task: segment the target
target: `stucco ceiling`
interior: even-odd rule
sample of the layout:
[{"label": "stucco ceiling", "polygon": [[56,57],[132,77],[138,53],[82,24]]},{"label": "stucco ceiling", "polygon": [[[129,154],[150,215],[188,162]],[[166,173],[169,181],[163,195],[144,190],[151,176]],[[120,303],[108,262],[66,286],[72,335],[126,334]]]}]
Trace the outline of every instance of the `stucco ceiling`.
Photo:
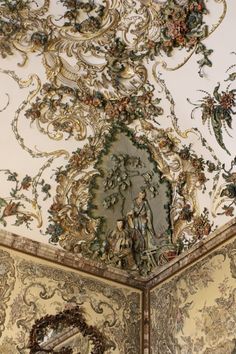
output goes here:
[{"label": "stucco ceiling", "polygon": [[[59,247],[115,266],[147,272],[204,238],[235,215],[236,188],[235,169],[234,111],[235,107],[236,50],[234,41],[236,4],[234,0],[196,0],[142,1],[119,0],[115,1],[37,0],[0,1],[0,76],[1,82],[0,179],[0,216],[1,226],[11,232]],[[136,259],[121,263],[115,259],[122,247],[109,241],[115,238],[116,220],[122,218],[127,224],[125,235],[133,240],[134,236],[127,236],[132,228],[141,232],[135,224],[132,202],[144,186],[152,218],[144,221],[152,223],[154,240],[149,246],[146,239],[144,249],[132,247],[132,253],[144,252],[156,248],[158,252],[153,265]]]}]

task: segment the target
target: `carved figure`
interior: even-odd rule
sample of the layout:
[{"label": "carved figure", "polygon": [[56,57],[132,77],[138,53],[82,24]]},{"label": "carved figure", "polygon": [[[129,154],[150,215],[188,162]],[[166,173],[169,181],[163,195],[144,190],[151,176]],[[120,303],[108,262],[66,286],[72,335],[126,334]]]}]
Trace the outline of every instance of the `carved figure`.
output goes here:
[{"label": "carved figure", "polygon": [[152,212],[150,206],[146,197],[146,191],[142,189],[139,191],[138,196],[134,200],[132,210],[127,214],[128,222],[129,226],[133,229],[138,230],[141,238],[144,244],[144,249],[146,250],[154,247],[154,238],[155,232],[153,227],[152,218]]},{"label": "carved figure", "polygon": [[133,242],[129,230],[125,228],[125,221],[122,219],[118,220],[117,220],[115,229],[113,230],[109,236],[108,242],[109,244],[109,256],[113,263],[115,262],[119,267],[129,269],[136,269],[132,248],[133,246]]}]

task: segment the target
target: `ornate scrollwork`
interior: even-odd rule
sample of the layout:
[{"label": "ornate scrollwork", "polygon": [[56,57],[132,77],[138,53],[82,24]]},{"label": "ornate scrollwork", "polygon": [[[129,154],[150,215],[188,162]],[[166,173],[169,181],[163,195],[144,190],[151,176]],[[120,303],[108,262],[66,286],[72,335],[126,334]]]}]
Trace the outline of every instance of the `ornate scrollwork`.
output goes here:
[{"label": "ornate scrollwork", "polygon": [[[223,352],[232,353],[235,347],[234,333],[235,317],[234,319],[235,307],[235,254],[235,240],[221,247],[214,251],[204,259],[186,269],[178,275],[173,277],[164,284],[156,287],[151,293],[151,346],[153,352],[166,353],[170,351],[174,351],[178,353],[185,353],[197,351],[204,353],[221,353]],[[201,303],[198,300],[200,291],[203,295],[205,289],[214,289],[211,299],[206,296]],[[196,330],[194,338],[188,330],[188,319],[191,319],[191,324]],[[221,279],[218,274],[224,274]],[[155,336],[158,331],[159,336]]]},{"label": "ornate scrollwork", "polygon": [[[0,221],[5,226],[10,217],[15,218],[15,225],[30,227],[34,220],[53,244],[60,244],[64,249],[117,266],[121,264],[129,271],[127,255],[121,260],[111,255],[107,249],[109,236],[116,224],[115,220],[105,235],[101,215],[94,216],[91,210],[93,200],[94,180],[102,174],[97,165],[115,129],[128,131],[133,144],[147,150],[152,162],[156,167],[156,171],[143,171],[143,183],[148,192],[146,203],[150,203],[150,198],[160,192],[162,183],[150,181],[157,171],[171,184],[172,203],[162,202],[170,216],[170,227],[160,226],[160,230],[154,232],[146,215],[142,224],[149,223],[150,234],[165,235],[164,250],[162,242],[155,255],[150,251],[151,243],[146,240],[141,259],[137,260],[137,249],[142,249],[134,241],[134,233],[142,235],[143,230],[133,227],[132,254],[139,269],[145,266],[146,272],[176,256],[182,249],[208,235],[212,226],[209,220],[207,211],[198,209],[197,192],[205,190],[207,162],[193,152],[190,145],[180,144],[179,137],[185,139],[194,130],[180,131],[174,109],[174,101],[164,82],[157,73],[158,66],[168,69],[168,57],[174,57],[177,51],[189,54],[172,70],[176,70],[187,62],[193,53],[202,54],[203,58],[198,61],[201,75],[204,67],[212,64],[209,58],[212,51],[207,49],[202,41],[215,30],[224,17],[226,9],[225,0],[216,1],[223,6],[223,14],[212,28],[206,23],[208,12],[205,0],[129,1],[97,0],[93,2],[58,0],[56,13],[52,13],[52,1],[25,0],[13,1],[0,0],[0,52],[4,59],[18,51],[23,55],[23,66],[33,53],[41,54],[47,82],[42,82],[36,74],[23,81],[13,71],[1,70],[1,74],[6,74],[14,79],[20,87],[31,90],[16,112],[12,124],[12,129],[19,144],[33,158],[47,158],[35,176],[19,176],[16,171],[2,170],[11,186],[9,196],[0,199]],[[21,116],[25,118],[38,132],[56,143],[65,140],[75,141],[79,148],[73,152],[60,149],[48,153],[28,146],[20,133],[19,124]],[[130,191],[131,176],[125,179],[111,171],[106,177],[107,187],[116,176],[122,180],[118,187],[103,198],[104,205],[115,208],[120,198],[124,201]],[[226,96],[214,90],[215,98],[230,110],[233,106],[234,92],[225,90]],[[62,157],[67,158],[67,164],[61,165],[46,178],[46,173],[55,161]],[[47,225],[43,217],[41,203],[50,200]],[[123,210],[119,218],[126,219],[124,224],[128,226],[127,211]],[[169,121],[174,128],[161,129],[159,125],[167,126]],[[130,216],[129,227],[137,221]],[[219,135],[219,130],[214,124],[214,132]],[[187,246],[182,244],[188,234]],[[134,201],[129,200],[129,209]],[[56,185],[53,189],[52,178]],[[132,193],[138,195],[138,189]],[[165,211],[161,215],[165,220]],[[151,66],[150,61],[156,61]]]},{"label": "ornate scrollwork", "polygon": [[[46,352],[52,350],[59,353],[63,346],[71,346],[75,351],[79,349],[84,353],[97,353],[98,348],[107,352],[115,350],[125,354],[128,349],[133,353],[140,348],[140,339],[137,327],[141,329],[140,293],[127,288],[120,288],[106,282],[53,267],[25,260],[20,257],[17,261],[17,275],[22,287],[18,289],[17,295],[13,300],[10,312],[10,324],[17,327],[16,332],[21,332],[21,338],[17,344],[22,352],[41,350]],[[107,332],[106,337],[101,333]]]}]

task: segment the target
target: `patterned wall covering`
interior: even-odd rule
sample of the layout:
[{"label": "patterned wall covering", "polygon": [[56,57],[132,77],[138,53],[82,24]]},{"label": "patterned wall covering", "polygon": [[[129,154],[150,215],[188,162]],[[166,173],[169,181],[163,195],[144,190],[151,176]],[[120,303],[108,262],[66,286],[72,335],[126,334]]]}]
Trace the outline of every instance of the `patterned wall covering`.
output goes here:
[{"label": "patterned wall covering", "polygon": [[218,249],[202,260],[151,291],[151,354],[159,354],[176,353],[187,354],[192,353],[211,354],[233,354],[236,350],[236,339],[235,335],[236,319],[235,314],[236,304],[235,300],[236,284],[236,240],[233,241]]},{"label": "patterned wall covering", "polygon": [[57,0],[0,0],[0,78],[1,82],[0,129],[0,223],[9,231],[60,247],[107,264],[144,275],[159,265],[165,263],[209,234],[213,230],[235,215],[236,190],[234,146],[235,82],[236,76],[235,41],[231,39],[235,29],[235,0]]},{"label": "patterned wall covering", "polygon": [[0,248],[0,296],[1,300],[0,309],[0,354],[46,353],[69,354],[77,353],[90,354],[115,353],[132,354],[141,353],[141,292],[130,288],[97,279],[78,272],[73,272],[61,267],[56,267],[45,261],[34,260],[35,258]]}]

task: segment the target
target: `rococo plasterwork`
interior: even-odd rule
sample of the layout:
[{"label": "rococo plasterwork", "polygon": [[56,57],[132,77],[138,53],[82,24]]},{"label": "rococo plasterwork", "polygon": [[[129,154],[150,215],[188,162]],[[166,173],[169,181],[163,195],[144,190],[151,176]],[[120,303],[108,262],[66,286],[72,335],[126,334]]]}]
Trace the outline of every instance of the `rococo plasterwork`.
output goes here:
[{"label": "rococo plasterwork", "polygon": [[[196,90],[190,90],[185,100],[189,113],[187,126],[177,114],[178,103],[171,90],[170,78],[176,79],[191,64],[198,81],[204,85],[214,67],[215,42],[209,46],[227,19],[230,2],[225,0],[111,1],[92,1],[60,0],[56,3],[48,0],[0,0],[0,32],[1,80],[15,88],[2,91],[1,120],[10,116],[11,135],[22,157],[20,169],[15,168],[16,164],[1,164],[1,177],[4,182],[0,202],[0,221],[3,226],[30,235],[31,229],[40,238],[65,249],[119,268],[144,275],[157,266],[165,263],[209,234],[217,225],[216,218],[223,223],[226,217],[233,216],[236,196],[233,150],[225,140],[225,135],[233,129],[235,98],[234,81],[236,77],[234,64],[235,54],[229,52],[229,62],[222,72],[226,76],[209,90],[201,89],[196,99]],[[203,129],[206,122],[213,137]],[[217,149],[212,148],[211,141],[214,137]],[[16,93],[17,108],[11,90]]]}]

